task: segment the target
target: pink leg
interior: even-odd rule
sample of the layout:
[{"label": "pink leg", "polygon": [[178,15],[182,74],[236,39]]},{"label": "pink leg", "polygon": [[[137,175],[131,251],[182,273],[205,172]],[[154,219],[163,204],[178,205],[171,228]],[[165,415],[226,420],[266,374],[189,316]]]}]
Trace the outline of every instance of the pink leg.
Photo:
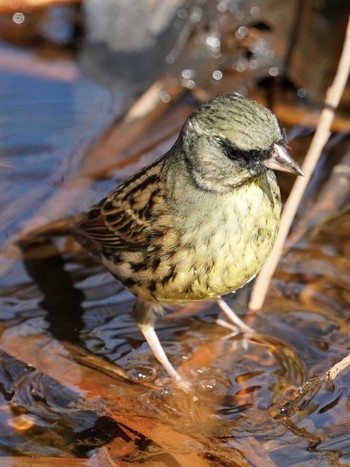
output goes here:
[{"label": "pink leg", "polygon": [[188,382],[184,381],[183,379],[171,364],[167,357],[161,344],[155,331],[153,326],[148,324],[144,325],[139,325],[139,327],[154,355],[167,372],[174,382],[184,390],[186,391],[190,390],[191,386]]},{"label": "pink leg", "polygon": [[[254,330],[243,322],[234,312],[228,304],[221,298],[218,298],[215,300],[217,304],[224,313],[229,321],[234,324],[234,325],[237,329],[243,333],[247,333],[249,334],[254,333]],[[219,324],[225,326],[224,324],[220,324],[222,320],[219,320]]]}]

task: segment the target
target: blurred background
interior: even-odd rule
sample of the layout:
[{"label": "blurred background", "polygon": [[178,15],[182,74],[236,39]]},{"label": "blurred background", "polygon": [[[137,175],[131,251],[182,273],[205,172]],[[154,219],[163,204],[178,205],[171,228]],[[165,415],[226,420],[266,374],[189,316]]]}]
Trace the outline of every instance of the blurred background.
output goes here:
[{"label": "blurred background", "polygon": [[[185,395],[155,387],[156,377],[165,377],[136,328],[131,313],[133,299],[107,272],[65,238],[19,251],[17,237],[50,221],[84,210],[132,173],[160,156],[172,145],[186,117],[200,103],[216,95],[235,91],[253,98],[272,109],[287,129],[292,154],[301,164],[315,130],[327,89],[336,73],[348,19],[348,0],[51,0],[0,0],[0,163],[4,166],[0,170],[0,457],[36,456],[40,465],[54,465],[56,457],[65,457],[74,465],[86,465],[84,458],[99,465],[146,463],[150,465],[293,465],[339,465],[350,460],[350,411],[349,374],[292,405],[290,413],[280,415],[275,405],[309,378],[320,375],[348,352],[350,288],[349,189],[350,170],[349,133],[350,90],[347,85],[333,123],[332,133],[301,204],[287,250],[274,279],[263,311],[245,317],[264,337],[248,343],[238,335],[228,340],[225,331],[215,326],[216,308],[211,303],[189,308],[159,323],[159,335],[174,364],[197,379],[198,401],[188,401]],[[249,290],[227,299],[239,312],[246,313]],[[285,200],[294,179],[282,174],[279,178]]]}]

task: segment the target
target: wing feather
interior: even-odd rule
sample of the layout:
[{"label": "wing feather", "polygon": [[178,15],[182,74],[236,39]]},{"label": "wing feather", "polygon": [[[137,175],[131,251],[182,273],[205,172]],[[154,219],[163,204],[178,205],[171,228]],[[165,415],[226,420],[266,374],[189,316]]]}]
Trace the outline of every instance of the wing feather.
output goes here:
[{"label": "wing feather", "polygon": [[97,205],[93,206],[87,213],[83,214],[79,220],[75,234],[78,241],[95,254],[109,254],[123,250],[136,251],[147,249],[150,239],[150,233],[154,218],[153,207],[155,203],[155,196],[159,196],[159,180],[160,160],[157,163],[145,169],[119,187]]}]

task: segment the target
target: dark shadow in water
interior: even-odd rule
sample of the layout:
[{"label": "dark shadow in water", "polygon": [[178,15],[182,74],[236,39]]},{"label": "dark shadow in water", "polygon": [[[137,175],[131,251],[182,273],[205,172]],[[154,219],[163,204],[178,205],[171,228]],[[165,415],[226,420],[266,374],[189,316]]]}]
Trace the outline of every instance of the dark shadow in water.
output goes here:
[{"label": "dark shadow in water", "polygon": [[[65,263],[59,252],[50,239],[45,240],[45,247],[49,248],[55,255],[41,259],[31,259],[31,253],[33,249],[38,244],[20,245],[22,251],[24,264],[29,275],[44,295],[44,299],[40,302],[40,306],[47,311],[47,320],[49,324],[49,331],[53,337],[60,341],[67,341],[75,344],[80,341],[80,333],[84,325],[82,318],[83,310],[81,304],[84,299],[83,292],[75,288],[69,275],[64,268]],[[40,246],[44,246],[41,241]]]},{"label": "dark shadow in water", "polygon": [[[7,446],[12,454],[16,454],[17,450],[21,451],[23,442],[24,450],[28,449],[28,438],[35,437],[37,442],[68,452],[79,457],[84,457],[93,449],[102,446],[116,438],[128,443],[130,439],[125,429],[109,416],[99,414],[87,407],[81,406],[81,396],[73,390],[63,385],[46,375],[18,360],[14,357],[0,350],[0,400],[2,395],[11,401],[11,409],[14,415],[28,413],[45,424],[34,426],[29,430],[8,434],[9,441]],[[11,429],[6,425],[6,431]]]}]

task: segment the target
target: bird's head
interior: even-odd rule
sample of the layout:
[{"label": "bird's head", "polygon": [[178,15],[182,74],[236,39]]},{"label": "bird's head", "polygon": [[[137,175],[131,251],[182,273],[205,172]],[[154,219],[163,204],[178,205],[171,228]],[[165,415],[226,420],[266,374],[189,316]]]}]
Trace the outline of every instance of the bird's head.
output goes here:
[{"label": "bird's head", "polygon": [[218,192],[227,192],[262,174],[270,169],[284,171],[303,176],[302,170],[285,149],[286,143],[285,133],[276,117],[271,111],[254,101],[237,94],[231,94],[217,97],[202,105],[188,118],[180,134],[180,138],[184,152],[185,161],[192,178],[198,186],[206,190]]}]

